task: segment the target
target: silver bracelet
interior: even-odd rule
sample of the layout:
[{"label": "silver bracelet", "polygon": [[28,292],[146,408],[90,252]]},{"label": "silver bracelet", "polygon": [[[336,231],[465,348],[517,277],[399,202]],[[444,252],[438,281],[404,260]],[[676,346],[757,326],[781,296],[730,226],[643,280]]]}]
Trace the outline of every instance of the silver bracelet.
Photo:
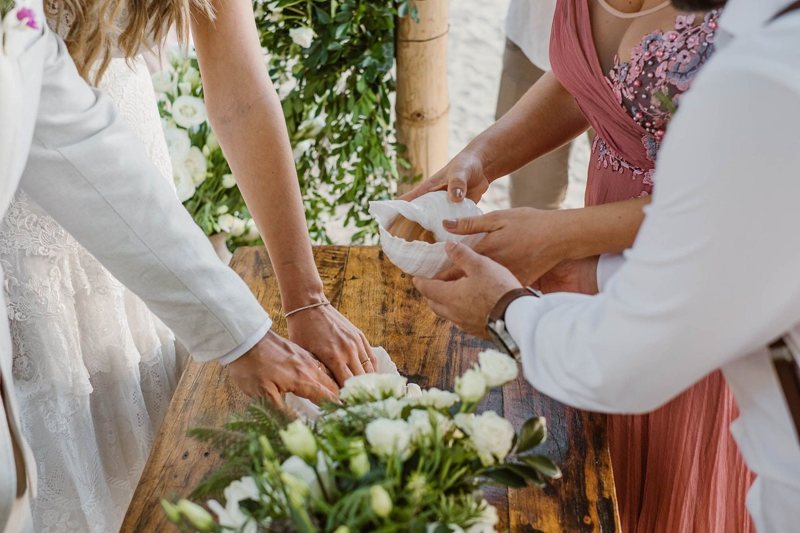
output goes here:
[{"label": "silver bracelet", "polygon": [[284,317],[287,318],[291,317],[291,316],[304,311],[320,307],[331,305],[328,300],[323,300],[323,301],[307,305],[290,311],[284,314]]}]

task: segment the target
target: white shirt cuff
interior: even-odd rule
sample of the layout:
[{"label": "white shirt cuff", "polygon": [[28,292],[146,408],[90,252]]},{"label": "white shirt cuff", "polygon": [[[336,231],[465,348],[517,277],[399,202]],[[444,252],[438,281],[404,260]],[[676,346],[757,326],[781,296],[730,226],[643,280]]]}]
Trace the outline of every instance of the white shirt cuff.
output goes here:
[{"label": "white shirt cuff", "polygon": [[515,300],[506,308],[505,319],[506,329],[522,351],[524,352],[526,347],[524,345],[531,332],[535,329],[540,316],[548,307],[545,301],[546,298],[531,297],[522,297]]},{"label": "white shirt cuff", "polygon": [[596,274],[597,276],[597,284],[599,292],[603,292],[609,281],[619,270],[625,264],[625,258],[623,254],[604,254],[599,257]]},{"label": "white shirt cuff", "polygon": [[243,343],[230,352],[218,359],[218,360],[224,367],[238,359],[254,347],[269,331],[272,325],[272,321],[268,318],[267,321],[257,330]]}]

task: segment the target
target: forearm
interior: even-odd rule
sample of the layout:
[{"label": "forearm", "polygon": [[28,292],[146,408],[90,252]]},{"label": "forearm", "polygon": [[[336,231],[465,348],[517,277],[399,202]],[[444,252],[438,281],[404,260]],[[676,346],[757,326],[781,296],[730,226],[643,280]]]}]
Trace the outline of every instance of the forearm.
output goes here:
[{"label": "forearm", "polygon": [[561,219],[560,225],[564,228],[563,259],[575,260],[610,253],[620,253],[632,246],[644,218],[643,208],[651,202],[650,197],[646,197],[584,208],[565,210],[553,213],[553,216]]},{"label": "forearm", "polygon": [[314,261],[291,149],[280,102],[266,71],[250,2],[241,0],[216,3],[217,18],[212,22],[201,16],[195,16],[192,29],[200,65],[209,117],[245,200],[265,241],[280,287],[284,308],[291,309],[313,302],[323,297],[323,287]]},{"label": "forearm", "polygon": [[518,169],[530,162],[562,146],[576,137],[587,129],[589,125],[573,97],[560,83],[552,73],[547,73],[518,101],[516,105],[494,124],[471,142],[465,149],[478,155],[482,162],[489,181],[493,181]]}]

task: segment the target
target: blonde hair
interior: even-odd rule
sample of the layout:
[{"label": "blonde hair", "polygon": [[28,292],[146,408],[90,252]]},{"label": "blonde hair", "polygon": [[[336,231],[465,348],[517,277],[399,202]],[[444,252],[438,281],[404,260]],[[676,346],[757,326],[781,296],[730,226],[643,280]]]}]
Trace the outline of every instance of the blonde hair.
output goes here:
[{"label": "blonde hair", "polygon": [[115,49],[128,58],[134,57],[143,45],[152,46],[163,44],[171,28],[175,27],[180,41],[186,43],[189,33],[189,23],[193,12],[213,18],[212,0],[47,0],[47,16],[52,28],[61,33],[81,76],[88,81],[95,84],[101,79],[109,64]]}]

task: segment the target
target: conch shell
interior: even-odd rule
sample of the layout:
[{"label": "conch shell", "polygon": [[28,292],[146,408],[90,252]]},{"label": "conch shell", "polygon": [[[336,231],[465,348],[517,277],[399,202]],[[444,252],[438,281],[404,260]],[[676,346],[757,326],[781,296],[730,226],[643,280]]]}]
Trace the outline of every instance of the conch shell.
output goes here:
[{"label": "conch shell", "polygon": [[473,248],[486,234],[462,236],[452,234],[446,231],[441,222],[446,219],[455,219],[481,215],[482,211],[469,198],[459,203],[454,203],[449,200],[446,191],[437,191],[422,196],[410,202],[400,200],[376,201],[370,203],[370,212],[379,224],[381,246],[388,259],[404,272],[410,275],[431,278],[452,265],[446,253],[444,244],[448,241],[457,241]]}]

